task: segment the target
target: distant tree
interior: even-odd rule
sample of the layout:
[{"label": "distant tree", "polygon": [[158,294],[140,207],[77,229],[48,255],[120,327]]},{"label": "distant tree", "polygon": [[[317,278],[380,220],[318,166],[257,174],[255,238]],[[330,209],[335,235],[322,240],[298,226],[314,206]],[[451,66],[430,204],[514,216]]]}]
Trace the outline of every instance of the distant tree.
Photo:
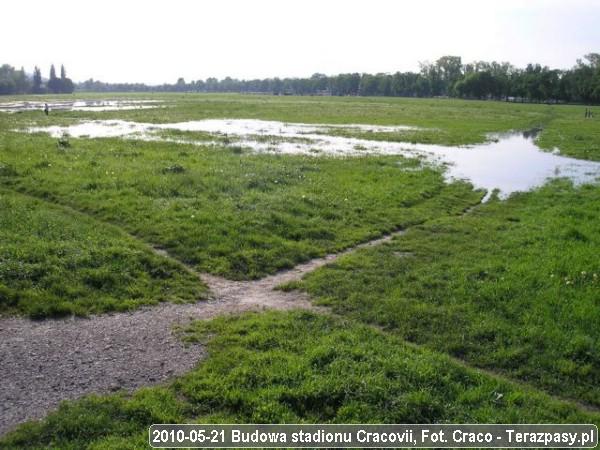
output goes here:
[{"label": "distant tree", "polygon": [[377,95],[388,96],[392,95],[392,76],[387,74],[377,74]]},{"label": "distant tree", "polygon": [[48,82],[47,81],[47,86],[48,90],[52,93],[60,93],[62,89],[61,88],[61,84],[60,79],[58,79],[56,75],[56,71],[54,65],[51,65]]},{"label": "distant tree", "polygon": [[39,67],[35,66],[33,76],[33,82],[32,89],[33,93],[38,94],[43,92],[41,71]]},{"label": "distant tree", "polygon": [[435,95],[432,90],[432,86],[430,82],[427,77],[422,74],[419,74],[414,85],[415,93],[417,97],[427,97]]},{"label": "distant tree", "polygon": [[600,54],[596,53],[591,53],[584,56],[587,61],[577,60],[577,64],[573,71],[572,83],[575,95],[582,101],[588,103],[592,102],[596,103],[600,102]]},{"label": "distant tree", "polygon": [[16,93],[16,85],[13,74],[14,68],[7,64],[3,64],[5,65],[0,66],[0,95],[8,95]]},{"label": "distant tree", "polygon": [[436,61],[436,69],[440,82],[440,93],[444,95],[449,95],[453,92],[454,84],[463,76],[461,56],[443,56]]},{"label": "distant tree", "polygon": [[377,95],[378,81],[377,77],[375,75],[367,74],[362,74],[361,78],[358,91],[360,96],[372,96]]},{"label": "distant tree", "polygon": [[23,68],[17,70],[13,67],[7,64],[5,64],[0,66],[0,94],[5,95],[23,94],[31,92],[31,86]]},{"label": "distant tree", "polygon": [[319,73],[314,73],[311,77],[308,83],[307,89],[313,93],[317,92],[321,92],[329,90],[329,78],[325,74]]},{"label": "distant tree", "polygon": [[216,92],[218,89],[218,81],[216,78],[212,77],[211,78],[207,78],[205,82],[205,87],[208,92]]},{"label": "distant tree", "polygon": [[49,77],[47,84],[48,90],[53,93],[72,93],[74,90],[74,84],[71,79],[67,77],[65,66],[61,64],[60,75],[60,79],[56,75],[56,71],[54,65],[51,65]]},{"label": "distant tree", "polygon": [[330,87],[332,95],[358,95],[361,81],[361,75],[357,73],[349,73],[345,74],[342,74],[329,78],[330,82]]},{"label": "distant tree", "polygon": [[174,87],[174,90],[179,92],[183,92],[187,90],[187,86],[184,78],[180,77],[177,81]]},{"label": "distant tree", "polygon": [[30,81],[27,76],[23,67],[19,71],[15,71],[14,77],[16,88],[16,94],[28,94],[31,90],[31,85]]},{"label": "distant tree", "polygon": [[204,81],[199,79],[200,80],[196,80],[195,84],[197,92],[198,91],[204,91],[205,89],[205,85]]},{"label": "distant tree", "polygon": [[[424,97],[444,95],[455,95],[468,98],[489,98],[528,101],[550,101],[600,103],[600,53],[588,53],[571,70],[554,70],[535,64],[530,64],[524,69],[518,69],[505,62],[474,61],[464,65],[459,56],[443,56],[433,63],[427,62],[420,63],[420,73],[406,72],[367,74],[350,73],[328,76],[317,72],[308,78],[274,78],[243,80],[227,77],[223,79],[211,78],[186,83],[182,77],[174,83],[151,86],[139,83],[105,83],[91,79],[78,83],[78,90],[105,92],[129,91],[148,92],[158,91],[177,92],[189,90],[199,92],[256,92],[300,95],[330,93],[334,95],[356,95]],[[0,66],[0,93],[45,93],[39,68],[35,67],[32,81],[28,78],[23,69],[17,70],[8,65]],[[46,90],[52,92],[73,92],[75,86],[67,76],[66,68],[61,64],[59,79],[52,65]]]},{"label": "distant tree", "polygon": [[60,78],[61,84],[61,92],[64,93],[73,93],[75,88],[75,86],[73,82],[70,78],[66,77],[64,79]]},{"label": "distant tree", "polygon": [[494,93],[494,97],[499,98],[505,98],[509,96],[510,88],[510,78],[515,69],[511,64],[507,62],[503,62],[499,63],[494,61],[490,65],[490,71],[496,82],[496,87],[497,91]]},{"label": "distant tree", "polygon": [[585,57],[588,61],[589,65],[593,68],[597,69],[600,68],[600,54],[598,53],[590,53],[585,55]]},{"label": "distant tree", "polygon": [[283,91],[283,84],[282,80],[277,77],[273,79],[271,86],[271,91],[276,94],[281,94]]},{"label": "distant tree", "polygon": [[472,72],[463,79],[458,81],[455,86],[455,91],[457,95],[461,97],[482,99],[494,97],[498,91],[497,81],[491,73],[492,72],[485,70],[487,71]]}]

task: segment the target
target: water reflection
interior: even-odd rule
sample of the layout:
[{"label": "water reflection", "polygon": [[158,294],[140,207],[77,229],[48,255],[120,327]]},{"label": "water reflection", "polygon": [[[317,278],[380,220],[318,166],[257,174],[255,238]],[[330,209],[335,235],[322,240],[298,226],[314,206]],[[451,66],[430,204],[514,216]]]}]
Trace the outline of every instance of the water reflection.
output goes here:
[{"label": "water reflection", "polygon": [[[474,187],[487,190],[488,194],[497,189],[503,198],[517,191],[525,191],[544,184],[549,178],[565,177],[577,184],[599,181],[600,173],[600,163],[572,158],[540,150],[534,142],[541,129],[534,129],[524,132],[489,135],[490,141],[484,144],[467,146],[448,146],[400,142],[380,141],[326,134],[333,129],[377,133],[400,132],[410,127],[398,126],[306,124],[242,119],[211,119],[167,124],[150,124],[117,120],[101,121],[87,121],[68,127],[54,127],[32,128],[28,131],[45,131],[56,137],[66,133],[75,137],[121,137],[137,139],[182,142],[204,145],[210,144],[224,145],[215,137],[226,134],[229,145],[241,146],[259,152],[283,154],[329,155],[346,157],[370,154],[381,155],[400,155],[408,157],[419,157],[423,164],[445,165],[445,176],[448,181],[459,179],[468,180]],[[211,133],[216,141],[194,141],[193,134],[186,139],[170,137],[164,130]]]},{"label": "water reflection", "polygon": [[47,102],[50,111],[110,111],[155,108],[162,101],[156,100],[75,100],[73,101],[50,101],[46,102],[40,101],[25,101],[0,103],[0,112],[7,112],[11,113],[25,111],[33,111],[37,110],[42,111]]}]

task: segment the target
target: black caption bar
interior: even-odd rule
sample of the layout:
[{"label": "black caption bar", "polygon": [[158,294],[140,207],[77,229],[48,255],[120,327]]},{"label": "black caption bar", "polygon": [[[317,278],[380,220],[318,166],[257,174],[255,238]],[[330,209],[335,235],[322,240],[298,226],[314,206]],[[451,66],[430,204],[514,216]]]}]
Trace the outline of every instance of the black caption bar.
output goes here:
[{"label": "black caption bar", "polygon": [[595,448],[598,444],[598,428],[594,425],[574,424],[570,425],[499,424],[477,425],[472,424],[418,425],[401,424],[389,425],[339,425],[319,424],[315,425],[233,424],[207,425],[173,424],[155,424],[149,428],[149,444],[155,448],[265,448],[273,447],[302,448],[432,448],[584,448]]}]

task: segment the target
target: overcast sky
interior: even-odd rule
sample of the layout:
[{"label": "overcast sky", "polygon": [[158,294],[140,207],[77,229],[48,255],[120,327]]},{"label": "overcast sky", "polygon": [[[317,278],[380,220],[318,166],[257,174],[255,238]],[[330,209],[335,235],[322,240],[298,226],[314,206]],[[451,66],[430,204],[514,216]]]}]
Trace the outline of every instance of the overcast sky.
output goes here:
[{"label": "overcast sky", "polygon": [[8,1],[2,5],[0,61],[31,71],[34,65],[40,66],[45,77],[50,64],[65,64],[69,76],[76,81],[92,78],[112,82],[143,82],[153,84],[175,81],[180,76],[190,80],[230,76],[239,78],[309,76],[316,72],[331,74],[346,72],[388,72],[417,70],[419,61],[433,61],[442,55],[460,55],[464,62],[475,60],[508,61],[520,67],[534,61],[555,68],[569,68],[587,52],[600,52],[600,0],[416,0],[362,0],[103,0],[97,1],[47,0]]}]

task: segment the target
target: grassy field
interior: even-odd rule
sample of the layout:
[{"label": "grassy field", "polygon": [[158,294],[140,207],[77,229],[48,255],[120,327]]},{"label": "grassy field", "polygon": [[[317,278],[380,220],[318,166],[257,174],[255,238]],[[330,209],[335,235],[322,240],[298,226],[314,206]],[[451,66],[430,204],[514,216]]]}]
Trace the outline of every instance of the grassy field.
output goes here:
[{"label": "grassy field", "polygon": [[432,169],[416,170],[420,162],[397,157],[381,158],[317,158],[305,156],[260,155],[171,143],[141,142],[121,139],[71,140],[68,149],[57,148],[56,140],[44,135],[25,135],[7,132],[0,146],[0,158],[9,169],[0,179],[5,186],[85,211],[105,221],[117,224],[133,234],[167,249],[174,255],[201,270],[235,279],[255,278],[346,247],[390,231],[448,213],[456,214],[479,200],[483,196],[462,182],[447,186],[440,171]]},{"label": "grassy field", "polygon": [[[357,123],[387,125],[407,125],[425,128],[421,130],[377,136],[372,133],[362,134],[361,137],[450,145],[457,145],[485,142],[488,133],[522,130],[540,127],[544,130],[538,138],[539,146],[549,150],[559,148],[561,153],[583,159],[600,160],[598,114],[592,119],[584,119],[585,106],[570,105],[520,104],[501,102],[457,100],[453,99],[427,99],[364,97],[289,97],[225,94],[74,94],[72,98],[148,99],[161,100],[167,108],[124,111],[98,112],[55,112],[47,119],[39,112],[27,112],[13,115],[0,125],[0,129],[26,121],[40,124],[53,123],[69,123],[82,118],[92,119],[115,118],[153,123],[176,122],[209,118],[251,118],[292,122],[343,124]],[[53,97],[28,96],[33,100],[47,100]],[[23,97],[12,97],[13,100],[23,100]],[[68,96],[57,97],[62,101]]]},{"label": "grassy field", "polygon": [[411,347],[396,337],[353,323],[307,313],[297,312],[253,314],[238,318],[222,318],[207,322],[199,322],[185,333],[185,339],[209,341],[210,356],[195,370],[166,386],[142,389],[133,395],[92,396],[78,402],[66,403],[42,422],[27,424],[0,441],[2,448],[55,449],[138,449],[147,447],[147,426],[152,423],[180,423],[190,421],[204,423],[475,423],[600,423],[600,414],[588,413],[539,393],[468,369],[436,353]]},{"label": "grassy field", "polygon": [[291,286],[305,288],[323,304],[333,307],[334,311],[368,323],[374,323],[408,340],[464,359],[478,366],[491,368],[558,394],[600,406],[600,303],[600,261],[597,254],[600,244],[600,199],[598,187],[573,188],[566,183],[556,182],[535,192],[516,195],[505,201],[491,201],[462,218],[444,218],[413,228],[390,244],[357,252],[333,265],[310,274],[304,282]]},{"label": "grassy field", "polygon": [[0,190],[0,278],[0,313],[22,313],[34,318],[75,314],[80,315],[110,311],[123,311],[142,305],[155,304],[160,301],[196,301],[204,296],[205,290],[200,281],[177,264],[156,255],[147,248],[113,227],[103,225],[86,217],[13,192]]},{"label": "grassy field", "polygon": [[[404,227],[409,232],[387,244],[360,250],[283,288],[307,290],[317,303],[332,308],[338,318],[298,312],[254,314],[196,323],[182,338],[208,342],[210,354],[195,370],[165,386],[143,389],[131,395],[94,396],[66,404],[43,421],[24,425],[0,441],[1,448],[145,448],[147,426],[154,422],[493,422],[600,423],[600,416],[582,405],[600,408],[600,262],[600,186],[573,187],[562,179],[537,190],[476,206],[484,194],[465,183],[445,184],[442,169],[421,166],[419,160],[392,156],[351,158],[260,155],[237,149],[115,139],[70,139],[62,145],[45,134],[24,134],[14,130],[32,125],[70,124],[82,119],[116,118],[157,123],[214,118],[255,118],[307,123],[413,125],[425,129],[369,138],[447,144],[484,142],[487,133],[543,127],[538,144],[580,158],[600,160],[600,139],[596,119],[584,120],[582,107],[432,99],[344,98],[150,94],[121,97],[164,100],[165,108],[114,112],[27,112],[0,116],[0,312],[38,317],[123,310],[164,300],[186,301],[204,296],[205,288],[180,265],[155,255],[146,244],[163,247],[183,263],[232,279],[254,279]],[[171,136],[207,139],[207,135],[169,132]]]}]

